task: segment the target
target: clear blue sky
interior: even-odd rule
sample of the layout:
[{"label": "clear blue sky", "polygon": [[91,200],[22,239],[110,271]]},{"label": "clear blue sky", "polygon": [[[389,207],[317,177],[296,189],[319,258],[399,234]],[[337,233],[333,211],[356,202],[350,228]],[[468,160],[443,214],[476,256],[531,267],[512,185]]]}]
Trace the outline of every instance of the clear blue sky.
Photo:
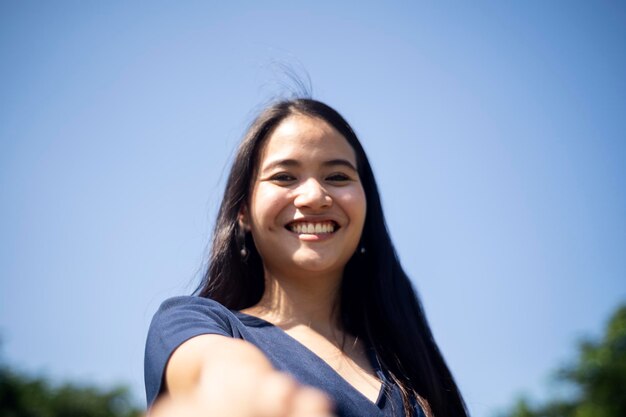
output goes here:
[{"label": "clear blue sky", "polygon": [[191,292],[202,268],[227,165],[236,144],[255,111],[270,98],[285,91],[275,61],[306,69],[312,78],[314,96],[336,107],[354,126],[370,156],[380,186],[389,226],[402,260],[419,291],[436,336],[475,417],[489,417],[524,392],[539,398],[551,393],[550,372],[573,358],[575,344],[583,335],[598,335],[608,315],[626,296],[626,9],[620,1],[584,2],[428,2],[239,2],[227,5],[201,1],[169,2],[4,1],[0,5],[0,324],[3,358],[21,369],[63,380],[130,385],[139,401],[143,400],[143,346],[150,318],[164,297]]}]

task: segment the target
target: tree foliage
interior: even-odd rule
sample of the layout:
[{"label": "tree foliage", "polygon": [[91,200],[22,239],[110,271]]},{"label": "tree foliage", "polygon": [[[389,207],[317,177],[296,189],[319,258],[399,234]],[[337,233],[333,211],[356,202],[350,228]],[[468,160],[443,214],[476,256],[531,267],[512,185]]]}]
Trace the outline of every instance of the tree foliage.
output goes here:
[{"label": "tree foliage", "polygon": [[0,363],[0,416],[5,417],[137,417],[141,415],[141,411],[133,406],[129,392],[124,388],[117,388],[110,390],[103,390],[88,386],[80,386],[68,383],[57,386],[53,385],[43,378],[34,378],[19,374]]},{"label": "tree foliage", "polygon": [[557,381],[574,387],[576,392],[572,399],[554,399],[542,405],[532,406],[526,399],[520,399],[512,410],[504,416],[511,417],[626,417],[626,303],[617,309],[607,324],[604,336],[598,341],[586,340],[580,343],[578,358],[574,364],[557,372]]}]

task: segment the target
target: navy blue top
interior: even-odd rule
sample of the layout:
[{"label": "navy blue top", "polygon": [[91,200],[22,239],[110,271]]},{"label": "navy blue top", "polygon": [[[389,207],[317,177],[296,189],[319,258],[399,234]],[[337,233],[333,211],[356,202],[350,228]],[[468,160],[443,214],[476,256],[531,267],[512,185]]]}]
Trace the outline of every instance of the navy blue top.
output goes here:
[{"label": "navy blue top", "polygon": [[[300,383],[319,388],[329,394],[334,402],[336,416],[341,417],[397,417],[404,416],[399,388],[388,378],[378,364],[375,355],[371,355],[371,363],[382,383],[382,387],[376,402],[374,403],[358,391],[318,356],[278,327],[262,319],[228,309],[214,300],[192,296],[182,296],[168,299],[161,306],[153,318],[148,334],[145,355],[145,380],[147,400],[149,406],[154,402],[161,391],[166,364],[174,350],[188,339],[201,334],[215,334],[242,339],[252,343],[264,353],[276,369],[289,373]],[[423,417],[423,412],[417,404],[415,406],[419,416]]]}]

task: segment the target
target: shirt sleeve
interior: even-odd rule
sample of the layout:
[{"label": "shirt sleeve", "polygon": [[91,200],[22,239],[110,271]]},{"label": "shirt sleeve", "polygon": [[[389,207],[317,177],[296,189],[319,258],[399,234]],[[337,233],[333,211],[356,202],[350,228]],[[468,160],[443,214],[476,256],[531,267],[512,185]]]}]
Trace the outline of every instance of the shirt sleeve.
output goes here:
[{"label": "shirt sleeve", "polygon": [[148,408],[152,405],[161,391],[166,365],[173,352],[183,343],[193,337],[203,334],[216,334],[231,337],[236,337],[230,318],[230,311],[215,301],[197,296],[182,296],[168,299],[162,303],[152,320],[148,333],[145,351],[144,369],[145,384]]}]

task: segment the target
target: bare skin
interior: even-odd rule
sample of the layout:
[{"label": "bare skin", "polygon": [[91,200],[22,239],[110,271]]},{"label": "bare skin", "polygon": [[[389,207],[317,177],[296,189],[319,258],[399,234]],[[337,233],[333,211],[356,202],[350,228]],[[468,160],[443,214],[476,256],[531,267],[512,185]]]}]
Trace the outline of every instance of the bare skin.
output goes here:
[{"label": "bare skin", "polygon": [[[156,417],[194,417],[199,416],[256,417],[332,417],[332,403],[325,394],[318,390],[300,385],[288,375],[275,371],[262,352],[248,342],[217,335],[201,335],[188,340],[174,352],[167,365],[165,382],[167,395],[160,399],[149,414]],[[372,402],[376,402],[381,385],[366,355],[362,342],[343,332],[337,324],[336,316],[333,312],[332,301],[337,294],[336,283],[326,286],[316,285],[312,287],[305,285],[293,285],[291,279],[282,285],[283,280],[274,277],[268,281],[265,294],[259,304],[241,312],[261,318],[279,327],[323,360],[353,387]]]},{"label": "bare skin", "polygon": [[167,394],[159,399],[150,412],[150,417],[200,417],[213,416],[236,417],[332,417],[332,404],[323,393],[315,389],[302,386],[286,374],[275,371],[262,352],[247,342],[216,335],[202,335],[193,338],[181,345],[171,357],[166,370],[166,381]]},{"label": "bare skin", "polygon": [[244,313],[258,317],[279,327],[296,340],[323,360],[353,387],[372,402],[376,402],[381,388],[381,383],[370,363],[363,342],[342,331],[332,305],[337,293],[336,284],[329,284],[327,289],[318,284],[325,281],[317,280],[317,285],[312,288],[305,285],[294,285],[278,278],[267,279],[265,296],[256,306],[241,311]]}]

